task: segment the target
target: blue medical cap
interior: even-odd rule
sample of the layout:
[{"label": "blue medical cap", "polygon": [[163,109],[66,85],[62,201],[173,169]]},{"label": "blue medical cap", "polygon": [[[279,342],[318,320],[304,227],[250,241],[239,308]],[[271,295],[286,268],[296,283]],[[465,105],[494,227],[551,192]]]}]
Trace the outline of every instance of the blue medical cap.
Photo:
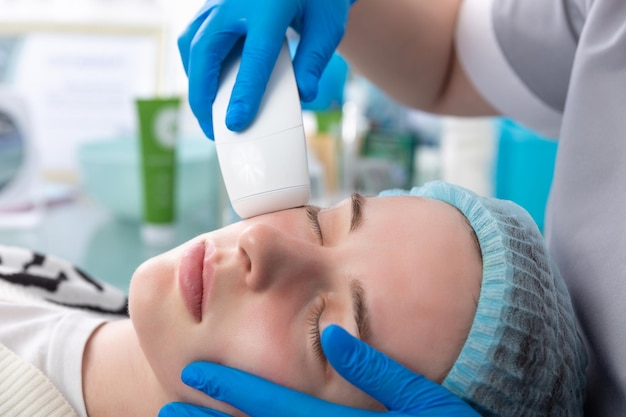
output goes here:
[{"label": "blue medical cap", "polygon": [[586,356],[583,344],[576,328],[575,318],[568,291],[556,266],[548,254],[543,237],[528,212],[513,202],[479,196],[473,192],[458,186],[436,180],[408,191],[394,190],[383,192],[380,196],[403,195],[421,196],[446,202],[462,211],[476,233],[482,254],[483,274],[476,314],[467,339],[457,359],[441,385],[463,399],[484,416],[517,417],[582,416],[586,380],[585,376]]}]

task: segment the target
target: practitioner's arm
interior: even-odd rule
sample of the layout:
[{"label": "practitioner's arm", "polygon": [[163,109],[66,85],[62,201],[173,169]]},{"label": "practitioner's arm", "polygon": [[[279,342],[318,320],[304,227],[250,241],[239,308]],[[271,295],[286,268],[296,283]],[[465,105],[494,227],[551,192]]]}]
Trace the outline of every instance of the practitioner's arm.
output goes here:
[{"label": "practitioner's arm", "polygon": [[237,41],[245,36],[242,62],[226,118],[226,125],[236,132],[248,126],[255,116],[288,27],[293,27],[300,32],[301,38],[294,60],[294,70],[301,99],[308,102],[316,97],[320,76],[341,41],[340,50],[356,71],[364,75],[397,100],[409,106],[436,113],[463,115],[488,115],[497,113],[475,89],[463,70],[456,56],[454,38],[461,0],[396,0],[390,1],[368,0],[208,0],[179,39],[179,50],[189,81],[189,103],[206,135],[213,139],[212,106],[216,93],[222,63]]},{"label": "practitioner's arm", "polygon": [[461,6],[462,0],[395,0],[391,1],[371,0],[360,0],[351,8],[347,28],[339,49],[354,70],[363,75],[398,101],[406,105],[435,113],[469,116],[492,115],[498,113],[476,90],[458,61],[455,49],[455,37],[457,17]]}]

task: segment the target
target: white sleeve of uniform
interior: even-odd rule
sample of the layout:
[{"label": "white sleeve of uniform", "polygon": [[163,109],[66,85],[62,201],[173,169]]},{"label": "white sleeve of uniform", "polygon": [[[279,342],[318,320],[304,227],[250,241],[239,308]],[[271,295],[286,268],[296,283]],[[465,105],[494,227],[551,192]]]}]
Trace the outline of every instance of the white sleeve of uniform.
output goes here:
[{"label": "white sleeve of uniform", "polygon": [[456,35],[457,52],[462,65],[474,85],[490,103],[504,115],[513,118],[545,136],[558,138],[578,38],[579,0],[463,0],[459,16]]}]

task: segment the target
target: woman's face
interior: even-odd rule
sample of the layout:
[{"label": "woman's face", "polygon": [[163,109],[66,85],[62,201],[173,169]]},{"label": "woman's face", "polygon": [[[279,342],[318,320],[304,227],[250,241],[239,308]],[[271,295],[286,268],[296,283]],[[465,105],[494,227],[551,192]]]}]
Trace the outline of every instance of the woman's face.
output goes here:
[{"label": "woman's face", "polygon": [[313,207],[298,208],[255,217],[200,236],[170,251],[145,262],[135,271],[130,288],[130,313],[142,347],[158,379],[172,398],[215,406],[211,401],[183,384],[179,379],[183,367],[193,361],[209,361],[241,369],[281,384],[331,401],[364,408],[375,407],[375,402],[341,378],[326,361],[319,346],[320,331],[334,322],[415,371],[440,382],[456,359],[469,331],[476,308],[482,270],[478,246],[465,219],[459,211],[444,202],[416,197],[365,198],[354,196],[333,207],[319,211]]}]

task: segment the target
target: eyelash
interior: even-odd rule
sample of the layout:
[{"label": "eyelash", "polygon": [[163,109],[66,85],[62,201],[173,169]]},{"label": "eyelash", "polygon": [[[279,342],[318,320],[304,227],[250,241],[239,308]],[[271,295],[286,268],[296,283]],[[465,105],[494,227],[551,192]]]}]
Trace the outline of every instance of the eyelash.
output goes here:
[{"label": "eyelash", "polygon": [[323,312],[326,306],[326,298],[320,298],[320,301],[316,302],[311,311],[310,315],[308,319],[308,323],[311,328],[309,332],[310,338],[312,345],[316,358],[321,360],[325,360],[325,356],[322,347],[321,342],[320,323],[320,319]]}]

